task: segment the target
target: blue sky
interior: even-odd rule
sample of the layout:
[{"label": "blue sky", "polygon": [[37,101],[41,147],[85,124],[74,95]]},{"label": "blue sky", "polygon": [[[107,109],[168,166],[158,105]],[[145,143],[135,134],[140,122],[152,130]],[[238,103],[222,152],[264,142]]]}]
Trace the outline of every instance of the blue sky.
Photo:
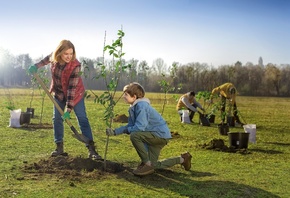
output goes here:
[{"label": "blue sky", "polygon": [[250,62],[257,64],[259,57],[263,58],[264,64],[270,63],[277,64],[290,64],[290,1],[286,0],[52,0],[48,1],[34,0],[0,0],[0,48],[9,50],[11,54],[17,55],[25,53],[29,53],[32,58],[38,58],[46,55],[53,51],[62,39],[69,39],[74,43],[78,57],[96,58],[102,56],[105,31],[107,35],[107,44],[117,37],[117,32],[122,26],[125,33],[124,44],[125,60],[134,58],[140,61],[145,60],[151,65],[153,60],[161,58],[170,66],[174,60],[183,64],[194,62],[206,63],[213,66],[230,65],[240,60],[243,64]]}]

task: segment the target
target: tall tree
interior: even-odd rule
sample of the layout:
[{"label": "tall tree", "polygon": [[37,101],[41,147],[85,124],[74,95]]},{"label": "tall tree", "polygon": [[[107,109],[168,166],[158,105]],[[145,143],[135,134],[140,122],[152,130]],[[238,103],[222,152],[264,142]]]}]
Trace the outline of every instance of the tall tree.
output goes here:
[{"label": "tall tree", "polygon": [[[271,64],[267,64],[265,74],[265,78],[267,83],[270,89],[272,87],[275,91],[277,96],[280,96],[280,88],[281,74],[280,70],[274,65],[270,63]],[[270,92],[271,94],[271,90],[269,90]]]},{"label": "tall tree", "polygon": [[144,88],[147,89],[146,85],[148,80],[148,73],[150,68],[149,67],[148,63],[144,60],[140,62],[138,66],[137,73],[137,79],[140,84],[144,85]]},{"label": "tall tree", "polygon": [[260,67],[264,68],[263,60],[262,57],[259,57],[258,64]]},{"label": "tall tree", "polygon": [[162,58],[158,58],[154,60],[153,63],[153,67],[156,68],[157,74],[157,75],[161,75],[162,73],[163,72],[167,70],[166,66],[167,67],[163,59]]}]

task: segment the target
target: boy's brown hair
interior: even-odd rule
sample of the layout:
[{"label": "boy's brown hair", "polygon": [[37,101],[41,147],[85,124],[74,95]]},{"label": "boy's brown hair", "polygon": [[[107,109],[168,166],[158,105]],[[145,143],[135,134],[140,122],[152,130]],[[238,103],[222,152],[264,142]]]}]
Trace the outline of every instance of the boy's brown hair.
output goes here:
[{"label": "boy's brown hair", "polygon": [[134,83],[131,83],[127,85],[123,88],[123,92],[124,92],[128,93],[132,98],[135,94],[138,100],[138,98],[143,98],[145,95],[145,91],[143,87],[138,83],[136,82],[132,82]]}]

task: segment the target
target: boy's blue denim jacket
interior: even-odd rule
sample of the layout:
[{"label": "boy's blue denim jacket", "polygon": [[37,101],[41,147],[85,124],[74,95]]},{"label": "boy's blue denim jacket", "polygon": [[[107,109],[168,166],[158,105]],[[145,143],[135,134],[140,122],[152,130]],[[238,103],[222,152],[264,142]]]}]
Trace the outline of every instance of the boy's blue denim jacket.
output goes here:
[{"label": "boy's blue denim jacket", "polygon": [[128,111],[129,113],[128,124],[115,129],[115,134],[118,135],[124,133],[145,132],[151,132],[158,137],[162,138],[167,139],[171,138],[171,134],[166,122],[162,117],[150,104],[150,100],[147,98],[140,98],[135,101],[130,107]]}]

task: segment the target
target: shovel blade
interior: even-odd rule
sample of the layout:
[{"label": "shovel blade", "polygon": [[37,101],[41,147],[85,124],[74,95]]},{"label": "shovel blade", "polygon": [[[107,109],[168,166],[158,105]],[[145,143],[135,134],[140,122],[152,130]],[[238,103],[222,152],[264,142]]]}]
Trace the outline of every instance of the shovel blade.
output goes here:
[{"label": "shovel blade", "polygon": [[87,144],[89,144],[89,139],[85,136],[83,134],[79,134],[75,128],[73,127],[75,126],[72,126],[70,127],[73,132],[72,136],[78,140]]},{"label": "shovel blade", "polygon": [[72,134],[72,136],[81,142],[88,144],[89,144],[89,142],[88,138],[81,134]]}]

